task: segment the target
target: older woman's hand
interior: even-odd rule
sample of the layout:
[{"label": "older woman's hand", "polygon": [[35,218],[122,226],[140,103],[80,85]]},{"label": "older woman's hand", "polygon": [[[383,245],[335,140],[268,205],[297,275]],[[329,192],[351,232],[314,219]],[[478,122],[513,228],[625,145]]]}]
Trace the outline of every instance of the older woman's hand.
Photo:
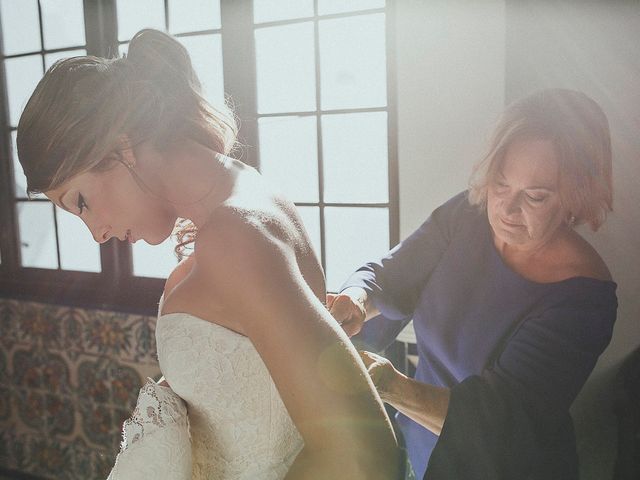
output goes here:
[{"label": "older woman's hand", "polygon": [[358,351],[382,400],[391,405],[399,411],[435,434],[440,435],[449,406],[450,392],[448,388],[434,386],[429,384],[419,382],[399,372],[388,359],[376,354],[365,351]]},{"label": "older woman's hand", "polygon": [[366,312],[364,302],[354,295],[350,295],[346,293],[340,293],[338,294],[327,294],[326,299],[326,305],[330,312],[342,327],[349,337],[358,333],[361,329],[366,317]]},{"label": "older woman's hand", "polygon": [[392,397],[399,383],[404,377],[400,372],[396,370],[391,361],[377,354],[366,351],[358,351],[376,388],[383,401],[389,401]]}]

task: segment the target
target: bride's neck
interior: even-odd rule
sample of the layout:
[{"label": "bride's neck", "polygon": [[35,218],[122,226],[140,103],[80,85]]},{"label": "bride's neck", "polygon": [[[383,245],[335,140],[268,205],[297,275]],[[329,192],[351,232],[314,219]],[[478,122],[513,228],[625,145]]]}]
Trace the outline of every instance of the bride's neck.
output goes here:
[{"label": "bride's neck", "polygon": [[202,145],[192,142],[171,156],[171,167],[166,175],[168,194],[167,198],[171,199],[177,217],[190,219],[199,228],[207,222],[214,210],[230,197],[234,189],[238,173],[237,169],[231,159]]}]

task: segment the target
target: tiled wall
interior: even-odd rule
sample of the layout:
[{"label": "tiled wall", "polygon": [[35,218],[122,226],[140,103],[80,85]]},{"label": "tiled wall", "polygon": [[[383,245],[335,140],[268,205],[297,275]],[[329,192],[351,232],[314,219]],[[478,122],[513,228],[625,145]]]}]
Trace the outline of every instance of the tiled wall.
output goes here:
[{"label": "tiled wall", "polygon": [[155,318],[96,310],[88,310],[4,299],[0,298],[0,467],[58,480],[73,479],[106,479],[118,451],[122,421],[131,414],[139,389],[148,375],[156,379],[159,374],[155,341]]}]

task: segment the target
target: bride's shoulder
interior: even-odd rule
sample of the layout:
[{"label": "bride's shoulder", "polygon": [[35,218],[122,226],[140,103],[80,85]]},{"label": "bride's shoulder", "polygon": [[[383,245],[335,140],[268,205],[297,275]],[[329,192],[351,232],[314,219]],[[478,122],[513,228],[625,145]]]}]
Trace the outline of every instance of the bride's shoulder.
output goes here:
[{"label": "bride's shoulder", "polygon": [[178,284],[182,282],[187,275],[192,271],[195,263],[195,258],[193,255],[189,255],[181,260],[174,268],[168,277],[165,283],[164,292],[165,299],[169,294]]},{"label": "bride's shoulder", "polygon": [[216,252],[216,248],[226,251],[248,243],[275,242],[282,242],[286,243],[290,240],[292,227],[289,219],[279,206],[274,202],[262,202],[258,205],[253,204],[249,201],[230,201],[219,207],[211,216],[208,222],[198,232],[194,251],[197,257],[198,251]]},{"label": "bride's shoulder", "polygon": [[242,266],[249,264],[264,263],[269,260],[273,260],[292,251],[291,228],[278,212],[268,208],[252,208],[236,205],[226,205],[216,210],[205,227],[198,231],[193,254],[197,262],[198,269],[216,269],[221,266],[229,267],[235,270]]}]

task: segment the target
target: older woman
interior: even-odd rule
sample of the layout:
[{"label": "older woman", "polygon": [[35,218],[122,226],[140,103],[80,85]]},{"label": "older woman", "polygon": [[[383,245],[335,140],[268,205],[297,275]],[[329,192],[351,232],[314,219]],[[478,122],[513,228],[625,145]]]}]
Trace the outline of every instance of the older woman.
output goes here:
[{"label": "older woman", "polygon": [[537,92],[508,106],[499,122],[487,156],[475,169],[470,190],[459,194],[435,210],[418,230],[379,260],[362,265],[345,283],[340,294],[327,298],[332,312],[351,336],[360,331],[365,321],[382,314],[365,326],[362,336],[382,348],[413,318],[419,356],[415,379],[405,377],[383,358],[368,352],[361,353],[382,398],[400,412],[398,420],[404,433],[411,461],[418,477],[444,479],[577,479],[577,456],[569,408],[593,368],[599,355],[609,343],[617,309],[616,287],[602,258],[572,227],[586,222],[596,231],[612,205],[610,138],[607,119],[597,103],[580,92],[556,89]]}]

